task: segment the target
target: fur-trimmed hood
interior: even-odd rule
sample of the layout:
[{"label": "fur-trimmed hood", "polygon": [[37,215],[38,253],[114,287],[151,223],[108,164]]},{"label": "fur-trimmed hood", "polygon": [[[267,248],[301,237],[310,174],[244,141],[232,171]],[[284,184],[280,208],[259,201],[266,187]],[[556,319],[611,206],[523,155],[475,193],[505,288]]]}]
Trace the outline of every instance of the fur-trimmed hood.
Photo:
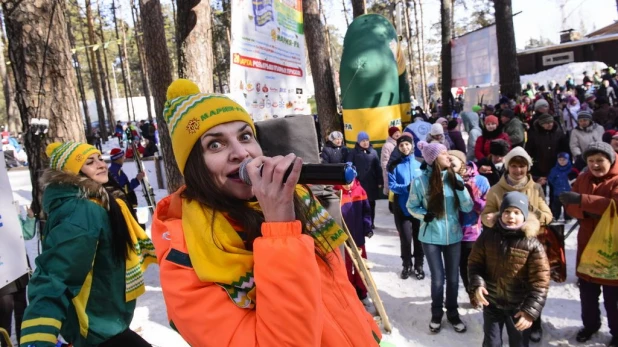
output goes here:
[{"label": "fur-trimmed hood", "polygon": [[93,199],[97,199],[106,210],[109,210],[109,194],[104,186],[87,177],[53,169],[49,169],[44,172],[39,181],[40,186],[44,193],[43,204],[44,210],[49,213],[54,207],[54,202],[63,199],[70,198]]},{"label": "fur-trimmed hood", "polygon": [[499,213],[497,213],[491,217],[488,224],[493,225],[496,230],[502,233],[507,234],[511,234],[523,232],[527,238],[532,238],[536,237],[540,234],[540,230],[541,224],[537,217],[531,212],[529,212],[528,217],[525,223],[520,230],[515,231],[511,230],[506,230],[498,223]]}]

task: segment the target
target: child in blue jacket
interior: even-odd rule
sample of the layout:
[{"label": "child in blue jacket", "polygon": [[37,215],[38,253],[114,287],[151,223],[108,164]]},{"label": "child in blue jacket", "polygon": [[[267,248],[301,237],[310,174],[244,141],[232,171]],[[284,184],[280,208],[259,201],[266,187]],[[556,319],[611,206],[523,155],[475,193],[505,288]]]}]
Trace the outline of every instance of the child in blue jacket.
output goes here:
[{"label": "child in blue jacket", "polygon": [[[557,164],[551,169],[547,179],[551,188],[551,192],[553,196],[550,200],[550,208],[553,216],[557,220],[561,214],[563,206],[558,197],[563,192],[571,191],[571,181],[577,178],[578,172],[571,162],[569,154],[564,152],[558,154]],[[567,222],[572,218],[567,215],[565,210],[564,218]]]}]

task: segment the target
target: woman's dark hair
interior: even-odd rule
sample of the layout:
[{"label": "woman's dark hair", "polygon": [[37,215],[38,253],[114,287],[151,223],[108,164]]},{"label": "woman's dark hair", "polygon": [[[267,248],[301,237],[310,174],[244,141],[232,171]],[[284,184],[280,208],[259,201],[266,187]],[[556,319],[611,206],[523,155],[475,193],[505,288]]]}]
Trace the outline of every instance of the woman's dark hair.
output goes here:
[{"label": "woman's dark hair", "polygon": [[456,128],[459,124],[457,120],[458,119],[453,119],[448,122],[447,127],[448,130],[452,130]]},{"label": "woman's dark hair", "polygon": [[[261,236],[261,226],[265,219],[262,212],[251,208],[245,201],[228,196],[215,182],[214,178],[206,166],[201,141],[197,141],[190,153],[185,166],[184,173],[186,188],[182,194],[183,198],[195,201],[211,209],[214,217],[215,212],[225,213],[231,219],[242,227],[242,231],[246,234],[246,249],[253,251],[253,243],[255,239]],[[316,225],[309,217],[309,208],[296,193],[294,199],[295,216],[301,222],[302,234],[311,235],[310,228]],[[327,263],[324,252],[316,248],[317,255]],[[313,195],[309,198],[313,201]]]},{"label": "woman's dark hair", "polygon": [[[453,190],[457,180],[455,173],[451,167],[447,168],[447,182],[442,183],[442,177],[441,168],[436,159],[431,166],[432,170],[429,182],[429,186],[427,200],[427,210],[435,214],[438,219],[444,217],[446,209],[445,204],[444,189],[443,184],[449,184]],[[456,209],[459,210],[459,201],[457,195],[455,194]]]}]

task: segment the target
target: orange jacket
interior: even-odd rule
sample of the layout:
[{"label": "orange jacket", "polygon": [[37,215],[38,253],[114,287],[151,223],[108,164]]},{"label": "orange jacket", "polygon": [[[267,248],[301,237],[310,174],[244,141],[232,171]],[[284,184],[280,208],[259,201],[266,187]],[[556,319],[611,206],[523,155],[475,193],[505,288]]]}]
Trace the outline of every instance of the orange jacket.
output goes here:
[{"label": "orange jacket", "polygon": [[214,283],[201,282],[192,268],[183,232],[180,193],[176,192],[158,203],[152,227],[152,239],[155,246],[160,267],[160,278],[170,323],[190,345],[195,347],[216,346],[321,346],[352,347],[379,346],[381,334],[371,315],[366,312],[346,274],[343,260],[338,250],[327,254],[332,270],[316,257],[314,250],[314,241],[309,235],[301,235],[301,222],[273,223],[262,223],[262,236],[254,241],[254,274],[257,287],[255,309],[243,309],[234,304],[224,289]]}]

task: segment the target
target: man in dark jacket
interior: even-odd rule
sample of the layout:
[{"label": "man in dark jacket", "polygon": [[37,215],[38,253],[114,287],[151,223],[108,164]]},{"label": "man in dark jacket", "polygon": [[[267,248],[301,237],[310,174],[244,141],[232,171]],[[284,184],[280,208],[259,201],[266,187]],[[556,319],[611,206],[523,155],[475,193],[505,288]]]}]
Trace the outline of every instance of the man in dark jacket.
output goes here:
[{"label": "man in dark jacket", "polygon": [[550,276],[549,262],[544,248],[537,238],[540,228],[540,223],[534,214],[529,213],[528,197],[524,194],[513,190],[505,195],[494,227],[483,231],[475,243],[468,261],[470,288],[478,302],[485,306],[483,310],[484,328],[484,346],[496,346],[502,344],[502,327],[506,325],[510,346],[527,346],[533,321],[539,317],[544,306],[549,288]]},{"label": "man in dark jacket", "polygon": [[618,116],[618,112],[615,108],[611,106],[606,97],[598,97],[595,101],[599,108],[593,113],[592,118],[594,122],[602,126],[606,129],[611,129],[615,121]]},{"label": "man in dark jacket", "polygon": [[561,152],[569,152],[569,147],[568,140],[561,127],[553,118],[550,114],[544,114],[536,121],[528,132],[528,141],[525,147],[526,151],[531,155],[534,164],[531,169],[531,174],[539,184],[545,184],[547,176],[556,163],[557,154]]},{"label": "man in dark jacket", "polygon": [[519,146],[523,147],[525,138],[525,129],[523,124],[515,115],[513,111],[509,109],[502,110],[500,117],[501,121],[504,126],[503,131],[508,135],[511,142],[513,148]]},{"label": "man in dark jacket", "polygon": [[382,171],[377,153],[370,143],[368,134],[363,131],[358,133],[356,147],[349,151],[346,162],[352,162],[356,169],[357,173],[357,177],[367,194],[372,214],[372,228],[375,228],[375,201],[379,198],[379,194],[383,184],[383,180]]},{"label": "man in dark jacket", "polygon": [[507,141],[499,139],[491,141],[490,146],[490,155],[478,161],[476,165],[477,165],[479,173],[488,179],[490,186],[497,184],[500,180],[505,171],[505,167],[503,159],[509,151],[510,147]]}]

